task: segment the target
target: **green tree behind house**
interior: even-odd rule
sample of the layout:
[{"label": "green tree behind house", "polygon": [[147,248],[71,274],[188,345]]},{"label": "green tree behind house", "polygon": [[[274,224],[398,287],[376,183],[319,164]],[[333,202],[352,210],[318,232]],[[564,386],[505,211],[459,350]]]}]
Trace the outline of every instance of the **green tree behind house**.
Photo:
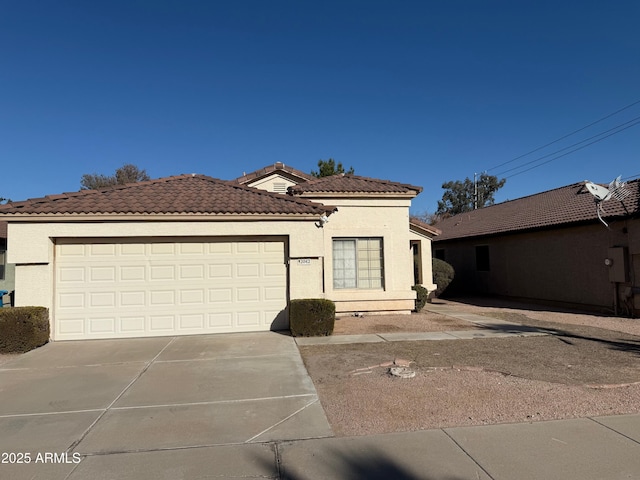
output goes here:
[{"label": "green tree behind house", "polygon": [[342,173],[353,174],[354,172],[353,166],[346,172],[341,162],[336,163],[335,160],[331,158],[327,160],[318,160],[318,171],[311,171],[311,175],[318,178],[329,176]]}]

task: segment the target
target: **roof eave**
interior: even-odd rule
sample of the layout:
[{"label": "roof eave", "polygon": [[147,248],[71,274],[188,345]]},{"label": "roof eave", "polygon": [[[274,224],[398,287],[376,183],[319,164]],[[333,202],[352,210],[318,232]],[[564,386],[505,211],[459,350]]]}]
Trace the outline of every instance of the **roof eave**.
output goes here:
[{"label": "roof eave", "polygon": [[440,235],[442,232],[438,228],[431,226],[424,225],[420,224],[410,221],[410,230],[416,233],[425,235],[431,237]]},{"label": "roof eave", "polygon": [[416,197],[418,193],[410,192],[301,192],[299,193],[294,190],[292,195],[302,198],[367,198],[406,199],[411,199]]},{"label": "roof eave", "polygon": [[200,214],[196,213],[190,214],[185,213],[177,214],[137,214],[121,213],[91,214],[72,214],[68,213],[50,214],[0,214],[0,220],[12,223],[74,222],[101,222],[144,221],[242,221],[317,221],[319,215],[325,214],[329,215],[335,211],[335,207],[328,207],[324,212],[296,214],[292,213],[272,213],[268,214],[262,213],[252,214],[248,213],[236,214]]},{"label": "roof eave", "polygon": [[[535,232],[569,228],[590,225],[600,225],[604,227],[598,219],[589,219],[587,220],[579,220],[571,222],[566,222],[547,225],[543,225],[518,229],[513,229],[494,232],[472,234],[463,236],[446,237],[434,239],[434,242],[461,241],[487,238],[491,238],[499,236],[514,235]],[[634,215],[625,215],[623,216],[618,216],[606,217],[605,220],[610,225],[616,221],[633,219],[639,217]]]}]

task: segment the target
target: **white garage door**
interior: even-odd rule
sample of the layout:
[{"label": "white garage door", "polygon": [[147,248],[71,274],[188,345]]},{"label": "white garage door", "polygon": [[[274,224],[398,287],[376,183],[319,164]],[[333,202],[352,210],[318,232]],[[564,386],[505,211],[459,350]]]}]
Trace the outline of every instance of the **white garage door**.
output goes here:
[{"label": "white garage door", "polygon": [[287,279],[283,241],[248,240],[218,241],[210,239],[164,241],[141,239],[113,241],[60,239],[56,243],[56,275],[53,338],[57,340],[136,337],[255,331],[288,328],[285,313]]}]

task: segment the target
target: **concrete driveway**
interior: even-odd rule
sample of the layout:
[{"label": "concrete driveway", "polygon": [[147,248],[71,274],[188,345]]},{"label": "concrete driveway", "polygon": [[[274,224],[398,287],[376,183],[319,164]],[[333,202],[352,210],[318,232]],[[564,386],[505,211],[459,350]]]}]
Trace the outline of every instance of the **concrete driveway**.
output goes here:
[{"label": "concrete driveway", "polygon": [[[273,445],[265,442],[332,436],[332,432],[293,339],[277,333],[262,333],[114,340],[59,342],[48,344],[0,366],[0,450],[7,461],[0,460],[0,477],[22,479],[130,478],[142,478],[141,471],[151,478],[184,478],[189,468],[220,474],[225,465],[247,465],[247,476],[259,475],[263,465],[273,464]],[[247,448],[223,448],[242,444]],[[244,458],[229,459],[240,453]]]}]

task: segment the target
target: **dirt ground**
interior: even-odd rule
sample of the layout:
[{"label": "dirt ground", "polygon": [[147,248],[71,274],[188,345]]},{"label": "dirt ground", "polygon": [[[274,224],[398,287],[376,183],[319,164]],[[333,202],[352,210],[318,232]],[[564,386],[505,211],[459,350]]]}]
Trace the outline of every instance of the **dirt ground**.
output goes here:
[{"label": "dirt ground", "polygon": [[[470,299],[463,302],[441,302],[459,311],[473,313],[518,323],[547,332],[547,336],[333,345],[299,347],[303,358],[316,387],[330,423],[337,435],[356,435],[459,426],[559,419],[640,412],[640,320],[609,317],[485,299]],[[416,331],[473,330],[480,326],[424,310],[421,314],[338,319],[334,334]],[[415,378],[403,379],[389,375],[389,366],[395,360],[412,362],[409,368],[416,372]]]}]

